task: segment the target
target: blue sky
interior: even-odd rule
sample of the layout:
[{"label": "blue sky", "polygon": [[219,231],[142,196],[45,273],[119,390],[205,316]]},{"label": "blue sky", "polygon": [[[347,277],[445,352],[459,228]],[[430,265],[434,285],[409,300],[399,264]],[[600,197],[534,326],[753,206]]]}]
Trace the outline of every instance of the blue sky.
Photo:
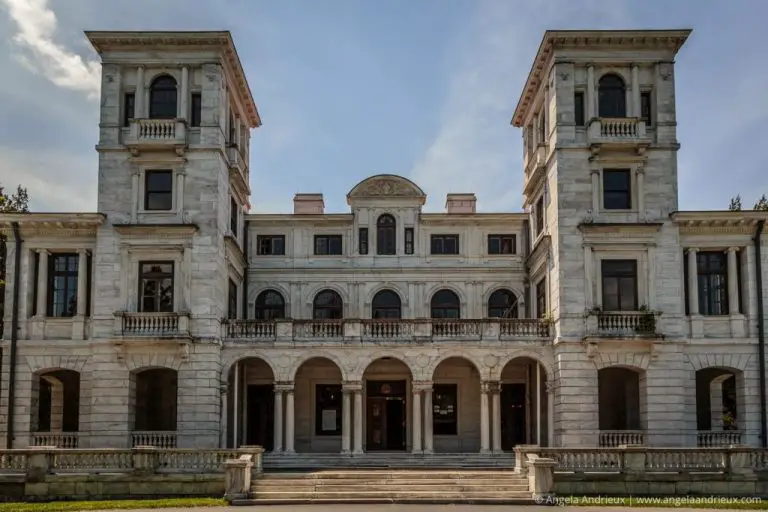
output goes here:
[{"label": "blue sky", "polygon": [[324,192],[327,211],[346,211],[345,193],[360,180],[377,173],[397,173],[414,179],[428,193],[427,211],[442,211],[446,192],[476,192],[480,211],[519,211],[522,200],[521,133],[508,122],[545,29],[694,28],[694,33],[678,55],[676,71],[678,113],[680,209],[722,209],[737,192],[749,203],[768,190],[765,160],[758,153],[768,141],[768,64],[766,60],[768,3],[762,0],[729,1],[527,0],[213,0],[0,0],[0,69],[4,70],[0,91],[0,183],[13,189],[18,182],[28,187],[35,211],[92,211],[96,205],[98,106],[96,56],[81,33],[85,29],[140,29],[231,30],[264,123],[252,136],[251,179],[253,212],[291,212],[294,192]]}]

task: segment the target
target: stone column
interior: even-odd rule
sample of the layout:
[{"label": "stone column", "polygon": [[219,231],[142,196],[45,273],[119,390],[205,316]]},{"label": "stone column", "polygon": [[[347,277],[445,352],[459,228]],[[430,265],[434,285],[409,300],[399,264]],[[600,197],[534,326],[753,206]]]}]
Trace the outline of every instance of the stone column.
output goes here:
[{"label": "stone column", "polygon": [[738,258],[738,247],[731,247],[727,249],[727,271],[729,306],[729,315],[737,315],[740,313],[739,308],[739,289]]},{"label": "stone column", "polygon": [[636,117],[640,117],[641,113],[640,94],[640,90],[638,72],[638,64],[631,64],[631,94],[632,102],[631,100],[632,110],[629,116]]},{"label": "stone column", "polygon": [[189,88],[189,70],[187,66],[182,66],[181,89],[179,105],[179,113],[178,117],[183,119],[188,120],[189,116],[188,108]]},{"label": "stone column", "polygon": [[432,383],[430,383],[424,387],[424,452],[429,454],[434,452],[433,431],[433,402],[432,404],[433,392]]},{"label": "stone column", "polygon": [[183,216],[184,198],[184,191],[185,177],[186,173],[184,171],[180,171],[176,173],[177,188],[176,201],[176,211],[179,216]]},{"label": "stone column", "polygon": [[363,454],[363,406],[362,385],[354,390],[354,448],[353,452],[356,454]]},{"label": "stone column", "polygon": [[78,262],[77,291],[77,316],[87,316],[86,308],[87,304],[88,267],[87,263],[88,257],[88,252],[85,248],[78,251],[79,258]]},{"label": "stone column", "polygon": [[274,392],[275,393],[274,400],[274,443],[273,452],[276,453],[282,452],[283,408],[283,404],[282,400],[283,396],[283,389],[276,385]]},{"label": "stone column", "polygon": [[596,117],[595,106],[595,87],[594,70],[594,66],[590,65],[587,68],[587,72],[586,111],[586,116],[588,124],[592,118]]},{"label": "stone column", "polygon": [[134,102],[134,117],[137,119],[148,117],[145,111],[145,95],[144,72],[144,66],[138,66],[137,73],[137,79]]},{"label": "stone column", "polygon": [[286,425],[285,426],[285,453],[294,453],[295,432],[294,421],[295,416],[294,395],[294,389],[292,385],[285,390]]},{"label": "stone column", "polygon": [[697,263],[697,256],[698,248],[688,248],[688,296],[690,315],[695,316],[699,315],[698,288]]},{"label": "stone column", "polygon": [[421,418],[422,414],[421,401],[421,391],[420,387],[414,386],[412,391],[413,397],[412,440],[412,453],[418,453],[422,452],[421,437]]},{"label": "stone column", "polygon": [[138,210],[142,210],[144,205],[140,204],[139,189],[139,183],[140,173],[138,170],[134,170],[132,174],[132,197],[131,218],[131,222],[135,224],[138,222]]},{"label": "stone column", "polygon": [[223,382],[220,386],[221,406],[220,436],[220,440],[219,444],[220,448],[225,449],[227,448],[228,418],[228,390],[227,383]]},{"label": "stone column", "polygon": [[481,416],[480,420],[481,436],[481,453],[489,453],[489,405],[488,400],[489,382],[481,382]]},{"label": "stone column", "polygon": [[492,400],[492,414],[493,418],[492,435],[492,451],[495,453],[502,453],[501,444],[501,431],[500,396],[500,382],[494,382],[491,388]]},{"label": "stone column", "polygon": [[47,288],[48,280],[48,262],[49,252],[44,249],[38,249],[39,259],[37,281],[37,285],[38,289],[37,294],[37,310],[36,317],[43,320],[47,315],[47,300],[48,292]]},{"label": "stone column", "polygon": [[591,171],[592,197],[592,216],[594,217],[598,215],[600,210],[600,170],[594,167]]},{"label": "stone column", "polygon": [[342,388],[342,395],[343,399],[342,406],[342,454],[349,454],[351,446],[351,413],[352,415],[351,407],[352,399],[351,395],[352,391],[346,388]]},{"label": "stone column", "polygon": [[553,447],[554,445],[554,401],[555,387],[554,382],[547,380],[545,383],[545,389],[547,396],[547,416],[548,438],[548,445],[546,446]]},{"label": "stone column", "polygon": [[645,220],[645,209],[644,186],[644,167],[638,167],[636,171],[637,197],[637,208],[640,222]]}]

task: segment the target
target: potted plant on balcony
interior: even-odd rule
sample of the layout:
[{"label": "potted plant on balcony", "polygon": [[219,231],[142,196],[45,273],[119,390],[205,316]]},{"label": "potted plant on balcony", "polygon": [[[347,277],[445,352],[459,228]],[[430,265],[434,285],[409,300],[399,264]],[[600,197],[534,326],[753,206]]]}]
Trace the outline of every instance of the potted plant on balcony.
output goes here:
[{"label": "potted plant on balcony", "polygon": [[638,334],[656,334],[656,317],[661,313],[650,309],[647,305],[643,304],[639,309],[640,315],[637,325],[635,329]]}]

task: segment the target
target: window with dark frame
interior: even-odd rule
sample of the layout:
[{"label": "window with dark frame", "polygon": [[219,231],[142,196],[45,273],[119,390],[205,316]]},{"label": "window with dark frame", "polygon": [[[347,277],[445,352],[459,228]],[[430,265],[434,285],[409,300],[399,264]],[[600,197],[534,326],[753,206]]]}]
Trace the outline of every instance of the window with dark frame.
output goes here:
[{"label": "window with dark frame", "polygon": [[545,213],[544,208],[544,197],[543,192],[535,204],[535,211],[534,209],[535,217],[535,235],[539,236],[538,235],[543,232],[544,228],[544,217]]},{"label": "window with dark frame", "polygon": [[239,206],[235,198],[231,196],[230,201],[230,229],[233,236],[237,237],[238,235]]},{"label": "window with dark frame", "polygon": [[431,235],[431,255],[459,255],[459,235],[451,234],[446,235]]},{"label": "window with dark frame", "polygon": [[230,109],[229,124],[229,137],[228,141],[231,146],[237,146],[236,125],[235,117]]},{"label": "window with dark frame", "polygon": [[37,316],[38,314],[37,307],[39,290],[38,287],[38,281],[40,260],[39,256],[40,256],[39,252],[35,251],[33,257],[33,274],[35,277],[33,285],[32,310],[32,316]]},{"label": "window with dark frame", "polygon": [[650,126],[652,123],[652,105],[651,100],[652,96],[650,91],[643,91],[640,95],[641,111],[640,115],[641,119],[646,123],[646,126]]},{"label": "window with dark frame", "polygon": [[637,260],[615,260],[603,259],[601,263],[602,295],[602,307],[604,311],[638,311],[637,277]]},{"label": "window with dark frame", "polygon": [[78,277],[79,255],[75,253],[52,253],[48,259],[48,292],[46,317],[71,317],[77,315]]},{"label": "window with dark frame", "polygon": [[255,304],[255,314],[254,318],[257,320],[268,321],[285,318],[285,302],[283,296],[278,292],[274,290],[265,290],[258,295]]},{"label": "window with dark frame", "polygon": [[696,256],[697,260],[697,275],[699,307],[699,314],[709,316],[729,314],[728,275],[727,264],[727,253],[720,251],[699,251]]},{"label": "window with dark frame", "polygon": [[369,250],[369,237],[368,228],[359,228],[358,234],[358,238],[359,254],[362,255],[367,255]]},{"label": "window with dark frame", "polygon": [[257,247],[258,255],[285,255],[285,235],[257,235]]},{"label": "window with dark frame", "polygon": [[190,125],[192,127],[201,127],[202,103],[202,93],[191,93],[191,102]]},{"label": "window with dark frame", "polygon": [[605,118],[622,118],[626,117],[626,87],[623,79],[615,74],[606,74],[600,78],[598,85],[598,108],[599,116]]},{"label": "window with dark frame", "polygon": [[327,289],[318,293],[313,300],[313,319],[343,319],[343,301],[337,292]]},{"label": "window with dark frame", "polygon": [[314,255],[342,255],[342,235],[315,235],[314,240]]},{"label": "window with dark frame", "polygon": [[150,87],[149,117],[152,119],[173,119],[177,117],[177,83],[175,79],[168,75],[161,75],[154,79]]},{"label": "window with dark frame", "polygon": [[445,289],[441,289],[434,294],[430,302],[431,318],[436,319],[456,319],[460,318],[460,314],[461,306],[459,298],[453,290]]},{"label": "window with dark frame", "polygon": [[230,278],[228,282],[228,306],[227,319],[236,319],[238,315],[237,316],[238,306],[237,308],[238,300],[238,287],[234,280]]},{"label": "window with dark frame", "polygon": [[315,389],[315,435],[320,436],[336,436],[341,435],[342,407],[342,386],[339,384],[316,384]]},{"label": "window with dark frame", "polygon": [[586,125],[585,114],[585,97],[584,92],[580,91],[576,91],[574,94],[574,121],[576,126],[579,127]]},{"label": "window with dark frame", "polygon": [[381,290],[373,297],[371,308],[372,312],[371,319],[400,319],[402,311],[400,298],[397,293],[391,290]]},{"label": "window with dark frame", "polygon": [[396,255],[396,222],[393,216],[388,214],[382,214],[377,221],[377,241],[376,253],[379,255]]},{"label": "window with dark frame", "polygon": [[173,207],[173,171],[169,170],[147,170],[145,173],[144,209],[148,211],[170,211]]},{"label": "window with dark frame", "polygon": [[501,289],[493,292],[489,298],[487,306],[488,308],[488,318],[518,318],[518,307],[517,298],[514,293],[506,289]]},{"label": "window with dark frame", "polygon": [[139,267],[139,306],[141,312],[173,312],[174,306],[173,302],[174,274],[174,262],[170,261],[158,261],[156,262],[140,262]]},{"label": "window with dark frame", "polygon": [[458,412],[457,408],[458,400],[458,384],[433,384],[433,401],[432,405],[433,409],[433,435],[458,435]]},{"label": "window with dark frame", "polygon": [[516,253],[516,236],[513,234],[492,234],[488,236],[488,246],[487,250],[489,255],[511,255]]},{"label": "window with dark frame", "polygon": [[405,229],[404,234],[404,250],[405,254],[410,255],[414,254],[414,228],[410,227]]},{"label": "window with dark frame", "polygon": [[536,285],[536,318],[544,318],[548,314],[547,307],[547,295],[546,278],[542,278]]},{"label": "window with dark frame", "polygon": [[130,125],[130,121],[135,118],[135,93],[133,92],[123,94],[124,96],[123,126],[127,127]]},{"label": "window with dark frame", "polygon": [[626,210],[631,209],[632,205],[631,192],[631,173],[629,169],[603,169],[603,207],[607,210]]}]

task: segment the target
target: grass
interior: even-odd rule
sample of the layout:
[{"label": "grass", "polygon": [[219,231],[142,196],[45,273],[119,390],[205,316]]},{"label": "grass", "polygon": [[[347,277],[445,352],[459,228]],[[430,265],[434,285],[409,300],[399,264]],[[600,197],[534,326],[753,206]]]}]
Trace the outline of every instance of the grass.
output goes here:
[{"label": "grass", "polygon": [[68,502],[64,501],[40,503],[0,503],[0,512],[67,512],[101,510],[159,509],[175,507],[182,508],[228,506],[227,500],[214,498],[178,498],[173,499],[124,500],[104,501],[76,501]]}]

